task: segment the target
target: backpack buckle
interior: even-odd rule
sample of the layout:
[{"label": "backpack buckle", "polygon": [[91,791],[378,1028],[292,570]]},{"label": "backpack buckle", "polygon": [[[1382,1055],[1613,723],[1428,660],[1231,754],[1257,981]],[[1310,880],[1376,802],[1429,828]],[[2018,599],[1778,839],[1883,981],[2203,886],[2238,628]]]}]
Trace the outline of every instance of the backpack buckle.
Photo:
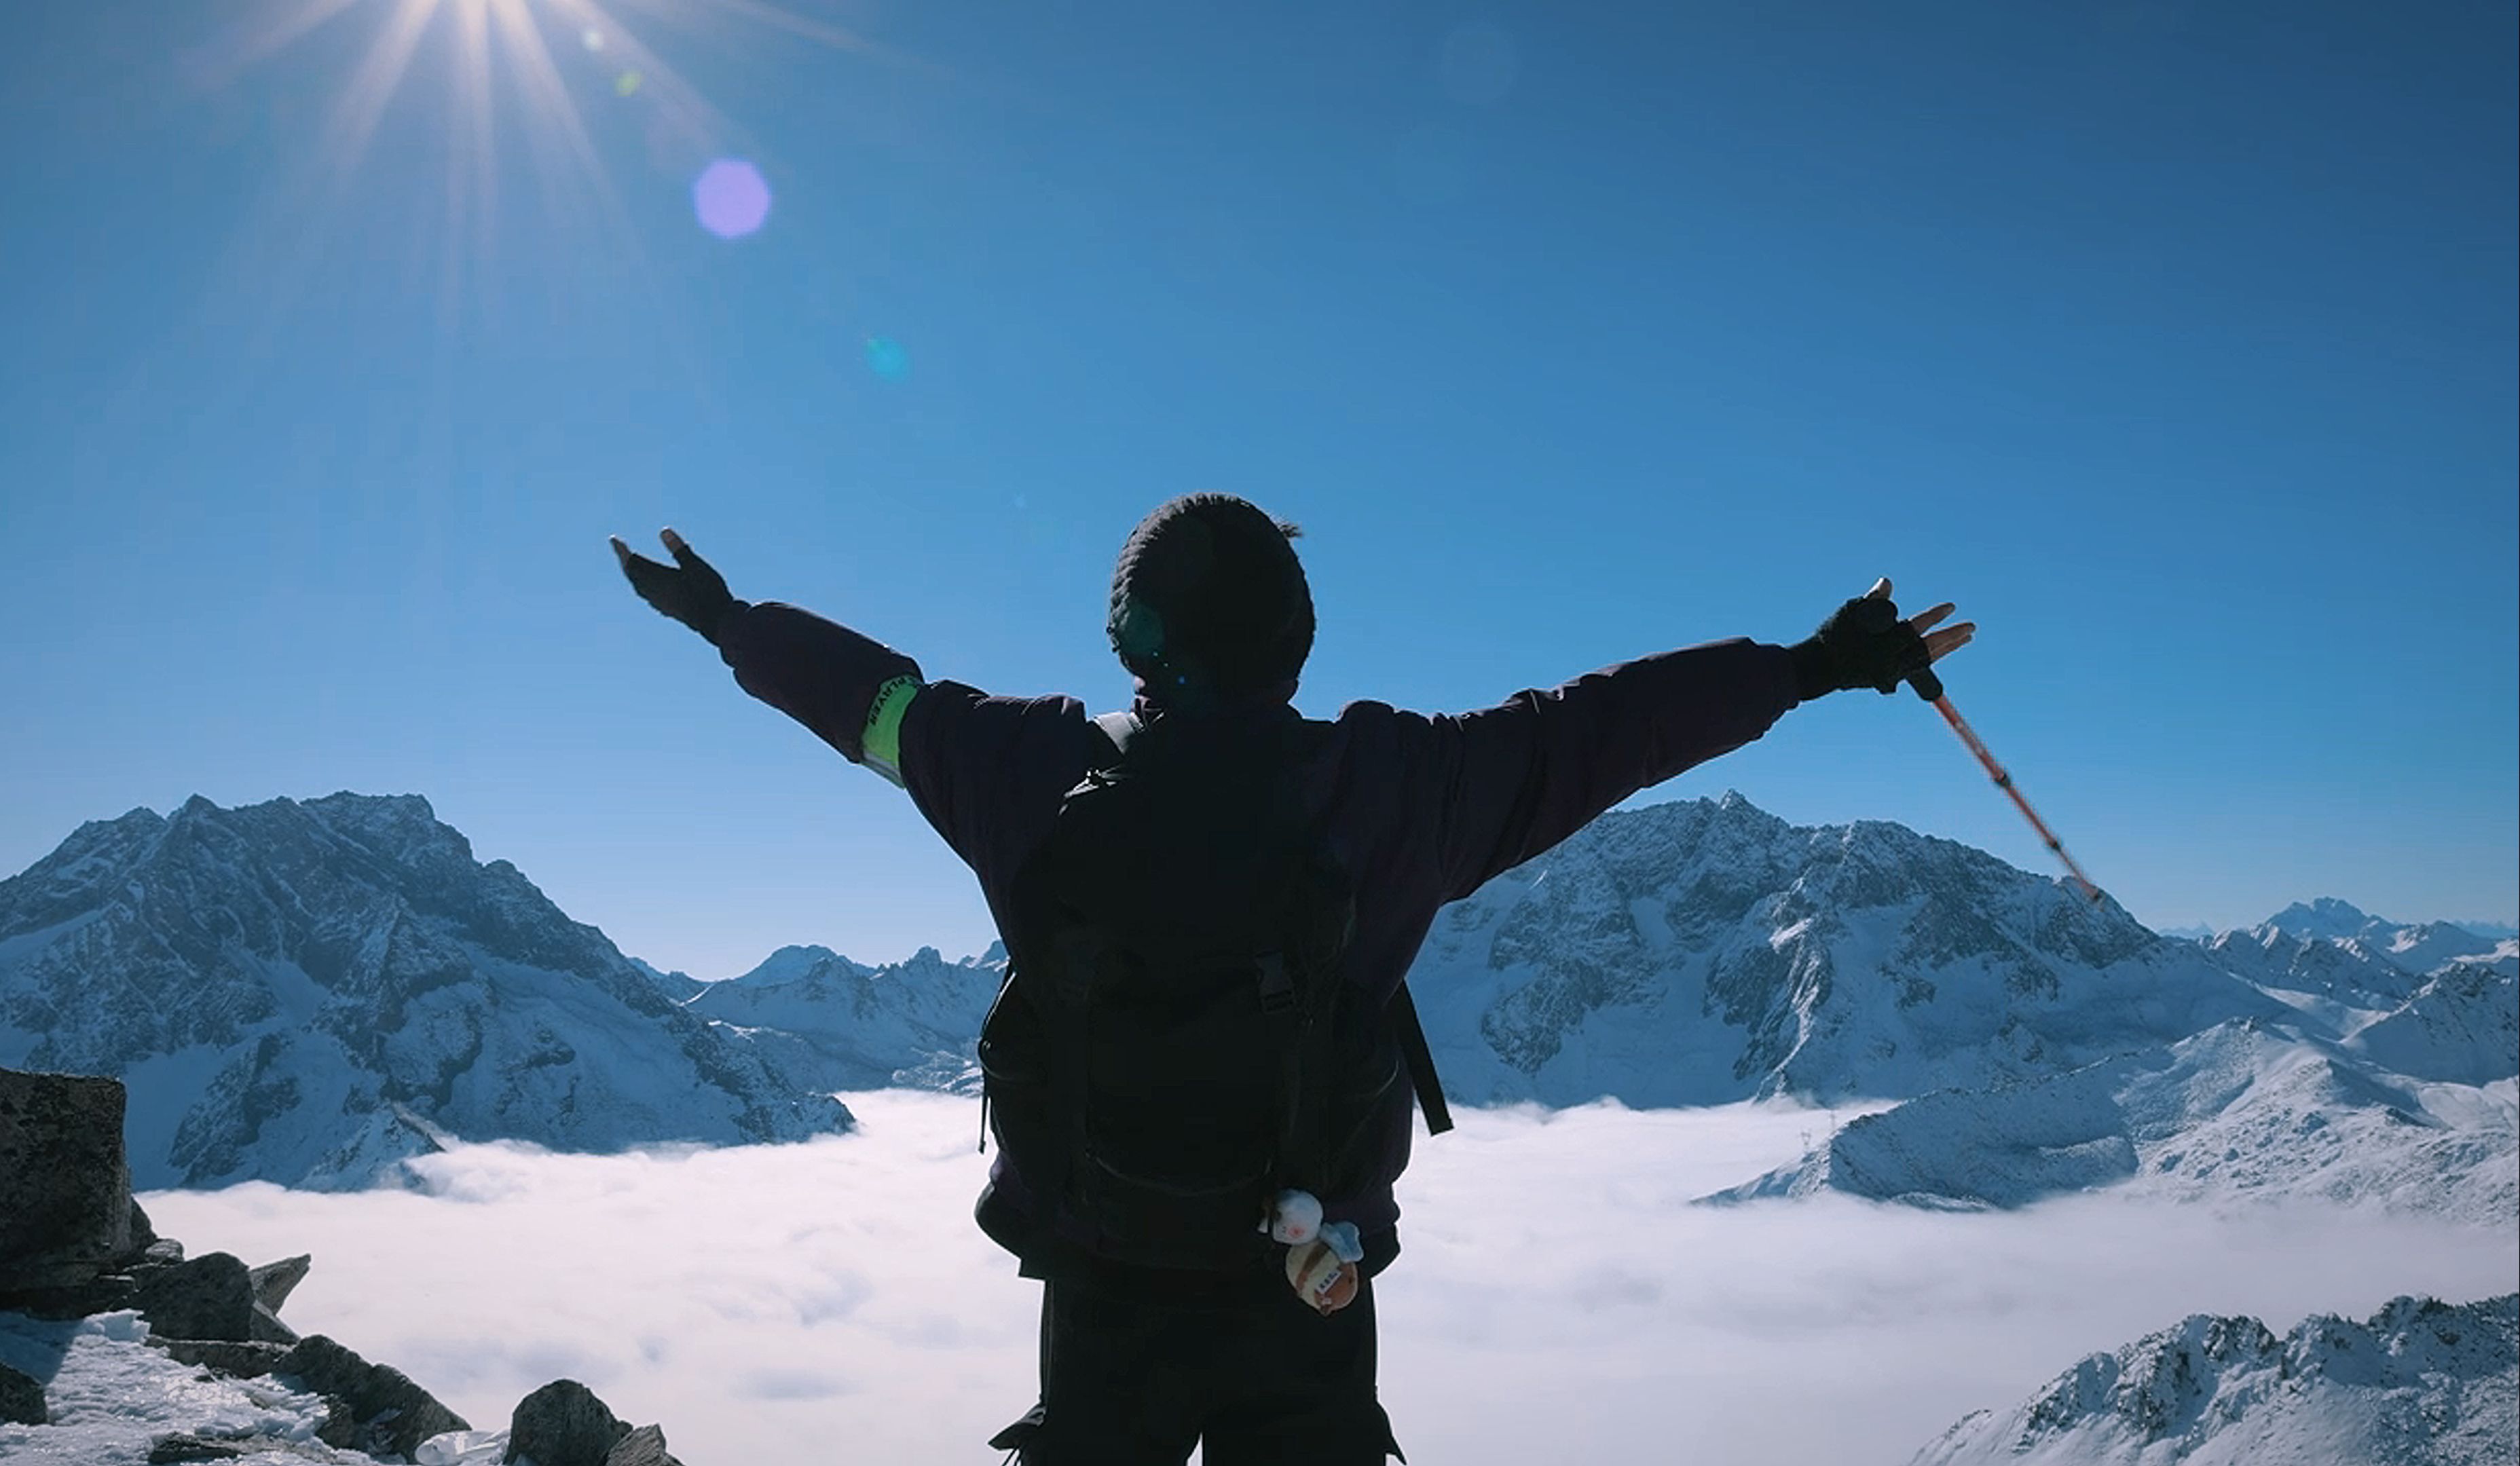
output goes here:
[{"label": "backpack buckle", "polygon": [[1261,955],[1255,962],[1259,975],[1260,1005],[1263,1012],[1274,1015],[1289,1011],[1295,1004],[1295,986],[1289,975],[1282,953],[1272,952]]}]

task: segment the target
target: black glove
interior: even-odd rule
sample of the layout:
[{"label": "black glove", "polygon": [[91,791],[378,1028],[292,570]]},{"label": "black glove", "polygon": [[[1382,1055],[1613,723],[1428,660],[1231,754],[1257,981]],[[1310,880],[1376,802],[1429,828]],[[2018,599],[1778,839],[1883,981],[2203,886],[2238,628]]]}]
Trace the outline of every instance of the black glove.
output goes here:
[{"label": "black glove", "polygon": [[1902,680],[1913,678],[1920,694],[1930,699],[1941,694],[1941,687],[1932,670],[1924,637],[1901,616],[1888,595],[1869,595],[1847,601],[1809,639],[1790,647],[1799,699],[1809,700],[1831,691],[1867,687],[1891,694]]},{"label": "black glove", "polygon": [[675,531],[667,527],[660,536],[676,563],[673,567],[636,555],[616,536],[609,541],[634,591],[655,610],[686,625],[715,645],[719,626],[727,614],[743,603],[732,597],[722,576],[685,543]]}]

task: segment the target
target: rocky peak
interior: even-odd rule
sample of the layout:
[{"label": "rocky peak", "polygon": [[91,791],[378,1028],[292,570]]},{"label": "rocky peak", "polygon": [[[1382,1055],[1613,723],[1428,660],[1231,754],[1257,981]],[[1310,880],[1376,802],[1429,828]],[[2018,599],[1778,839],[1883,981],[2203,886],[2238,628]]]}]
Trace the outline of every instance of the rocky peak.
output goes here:
[{"label": "rocky peak", "polygon": [[167,819],[127,815],[111,838],[88,825],[84,853],[65,849],[0,888],[0,930],[23,935],[0,948],[0,1062],[116,1077],[158,1058],[215,1052],[144,1090],[133,1162],[152,1184],[261,1178],[298,1184],[356,1184],[423,1143],[400,1117],[411,1114],[471,1138],[516,1137],[574,1150],[659,1140],[797,1138],[846,1124],[844,1110],[782,1074],[738,1036],[692,1016],[596,928],[572,921],[509,862],[476,863],[469,840],[437,821],[425,798],[343,794],[225,809],[195,796]]}]

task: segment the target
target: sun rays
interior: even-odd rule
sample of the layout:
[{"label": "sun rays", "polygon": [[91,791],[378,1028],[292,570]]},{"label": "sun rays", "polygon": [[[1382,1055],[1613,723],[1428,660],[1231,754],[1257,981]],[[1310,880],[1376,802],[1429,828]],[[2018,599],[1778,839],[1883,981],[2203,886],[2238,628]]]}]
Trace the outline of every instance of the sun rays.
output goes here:
[{"label": "sun rays", "polygon": [[[442,317],[498,248],[502,199],[523,199],[555,224],[606,232],[606,255],[642,256],[615,172],[643,175],[642,183],[691,193],[698,225],[725,239],[759,229],[770,209],[766,184],[743,153],[742,129],[680,72],[650,37],[667,30],[750,29],[865,56],[892,59],[885,50],[843,24],[759,0],[260,0],[191,58],[193,75],[205,90],[230,88],[258,67],[293,63],[328,40],[347,60],[297,153],[293,178],[275,181],[273,240],[285,244],[281,275],[301,275],[315,263],[306,253],[338,227],[354,194],[427,201],[434,215]],[[731,176],[761,189],[729,216],[718,184],[701,191],[702,179]],[[419,139],[438,172],[413,149],[381,145],[384,136]],[[625,131],[642,144],[623,148]]]}]

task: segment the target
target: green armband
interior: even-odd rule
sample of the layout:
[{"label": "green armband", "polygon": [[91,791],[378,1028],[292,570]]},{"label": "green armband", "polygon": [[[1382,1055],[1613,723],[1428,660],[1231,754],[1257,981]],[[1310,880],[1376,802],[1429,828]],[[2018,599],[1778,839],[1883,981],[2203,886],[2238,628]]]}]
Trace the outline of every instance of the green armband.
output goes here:
[{"label": "green armband", "polygon": [[899,767],[900,755],[899,736],[902,718],[923,685],[915,675],[903,674],[884,682],[878,689],[871,704],[862,738],[862,762],[898,787],[905,785]]}]

